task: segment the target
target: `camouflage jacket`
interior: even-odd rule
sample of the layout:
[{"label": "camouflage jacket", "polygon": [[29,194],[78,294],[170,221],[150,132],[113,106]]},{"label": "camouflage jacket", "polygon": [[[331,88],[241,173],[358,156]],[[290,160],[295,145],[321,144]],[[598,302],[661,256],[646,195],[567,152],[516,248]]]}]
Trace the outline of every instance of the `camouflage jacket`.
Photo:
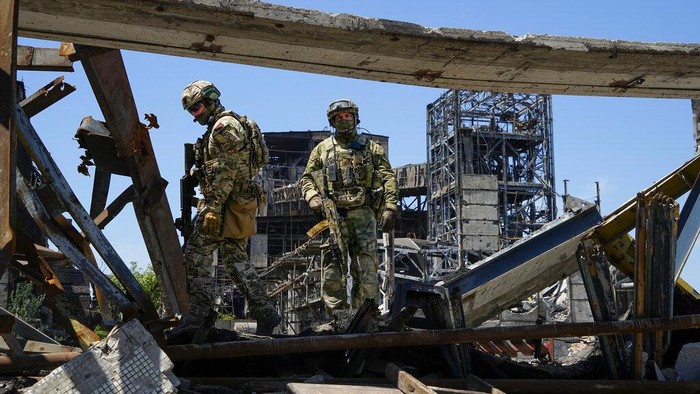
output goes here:
[{"label": "camouflage jacket", "polygon": [[242,124],[227,110],[216,115],[214,122],[209,124],[207,131],[198,141],[195,147],[195,159],[204,167],[197,173],[206,208],[214,212],[222,212],[226,202],[232,194],[247,193],[252,186],[252,181],[257,169],[251,168],[250,161],[249,142]]},{"label": "camouflage jacket", "polygon": [[[337,203],[339,197],[343,192],[355,188],[369,194],[380,190],[381,201],[377,204],[368,198],[367,205],[375,205],[375,208],[384,208],[398,211],[398,184],[394,173],[382,146],[369,139],[367,135],[361,134],[350,142],[339,141],[335,136],[331,136],[320,143],[312,150],[305,171],[300,180],[303,196],[308,203],[315,195],[321,194],[329,197]],[[321,172],[323,177],[314,176]]]}]

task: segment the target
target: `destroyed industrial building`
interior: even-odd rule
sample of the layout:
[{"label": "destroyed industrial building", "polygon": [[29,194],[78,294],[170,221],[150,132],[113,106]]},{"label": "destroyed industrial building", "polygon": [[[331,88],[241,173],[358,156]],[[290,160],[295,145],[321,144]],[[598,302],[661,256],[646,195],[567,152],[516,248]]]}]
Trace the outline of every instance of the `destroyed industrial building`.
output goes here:
[{"label": "destroyed industrial building", "polygon": [[[692,99],[696,138],[700,116],[700,45],[642,43],[545,36],[512,37],[504,33],[428,28],[406,23],[296,9],[258,2],[94,0],[88,8],[67,0],[19,0],[0,4],[1,35],[0,116],[0,269],[9,277],[3,302],[25,282],[34,284],[52,321],[33,326],[3,306],[0,327],[5,349],[0,357],[1,384],[29,387],[29,392],[507,392],[698,392],[699,294],[679,277],[700,231],[696,206],[700,192],[700,157],[695,156],[603,218],[596,204],[564,194],[563,206],[556,208],[551,94],[561,94]],[[402,209],[396,231],[381,242],[381,319],[372,319],[366,306],[328,322],[319,294],[321,254],[325,233],[311,231],[318,222],[303,200],[297,183],[312,147],[330,134],[328,130],[264,133],[273,160],[260,174],[269,198],[258,214],[258,234],[251,239],[250,254],[284,318],[272,337],[254,336],[235,288],[216,266],[219,313],[240,318],[219,321],[204,342],[166,339],[164,333],[188,307],[180,234],[192,200],[183,192],[181,218],[174,220],[148,130],[159,127],[157,117],[148,114],[144,125],[136,107],[120,50],[132,50],[449,89],[426,106],[427,162],[396,167]],[[102,113],[77,119],[75,137],[84,153],[78,171],[92,173],[93,185],[90,207],[82,206],[30,119],[76,90],[61,78],[28,95],[16,79],[16,69],[72,71],[74,61],[83,67]],[[162,295],[160,311],[102,230],[131,203]],[[61,48],[17,47],[17,36],[61,41]],[[131,184],[112,201],[107,201],[112,175],[128,176]],[[349,59],[323,43],[341,38],[360,58]],[[95,250],[119,286],[96,266]],[[389,150],[392,142],[384,135],[369,136]],[[101,337],[97,325],[112,329]]]}]

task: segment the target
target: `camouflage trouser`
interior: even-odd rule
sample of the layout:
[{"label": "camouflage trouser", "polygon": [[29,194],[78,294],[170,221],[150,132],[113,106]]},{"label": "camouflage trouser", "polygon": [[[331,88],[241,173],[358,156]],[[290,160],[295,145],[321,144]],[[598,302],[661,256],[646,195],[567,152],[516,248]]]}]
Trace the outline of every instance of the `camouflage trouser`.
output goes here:
[{"label": "camouflage trouser", "polygon": [[220,248],[223,264],[228,274],[238,288],[245,296],[249,306],[251,317],[257,320],[266,319],[276,312],[256,271],[248,259],[246,248],[248,241],[248,237],[240,239],[218,238],[208,236],[202,232],[203,215],[198,215],[193,231],[185,248],[185,261],[188,279],[189,309],[190,313],[196,316],[206,317],[213,304],[214,290],[213,263],[213,253]]},{"label": "camouflage trouser", "polygon": [[[376,229],[376,219],[373,211],[368,207],[362,207],[348,210],[346,217],[339,223],[342,240],[340,244],[340,254],[349,256],[349,272],[352,279],[352,286],[350,295],[353,308],[359,308],[367,297],[376,301],[378,290],[378,282],[377,273],[378,267]],[[327,308],[331,310],[347,308],[347,279],[348,267],[344,267],[341,260],[330,258],[330,251],[325,251],[322,281],[322,297]]]}]

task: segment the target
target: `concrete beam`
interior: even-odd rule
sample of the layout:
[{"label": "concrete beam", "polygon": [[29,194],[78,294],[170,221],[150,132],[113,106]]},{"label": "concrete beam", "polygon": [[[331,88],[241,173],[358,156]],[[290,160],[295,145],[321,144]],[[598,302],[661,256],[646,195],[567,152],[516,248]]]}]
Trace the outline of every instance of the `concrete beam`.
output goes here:
[{"label": "concrete beam", "polygon": [[292,8],[260,2],[227,2],[212,0],[19,0],[19,32],[21,36],[66,41],[95,46],[141,51],[388,82],[435,87],[551,94],[682,98],[700,98],[700,44],[652,43],[539,35],[512,36],[505,33],[448,28],[431,28],[404,22]]}]

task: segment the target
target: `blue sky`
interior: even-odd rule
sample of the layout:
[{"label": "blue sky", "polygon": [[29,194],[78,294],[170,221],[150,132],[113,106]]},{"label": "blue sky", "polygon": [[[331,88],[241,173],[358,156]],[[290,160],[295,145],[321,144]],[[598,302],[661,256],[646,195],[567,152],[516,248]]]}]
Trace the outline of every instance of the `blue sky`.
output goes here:
[{"label": "blue sky", "polygon": [[[179,101],[182,88],[195,79],[209,79],[222,91],[222,101],[228,108],[256,119],[264,131],[319,130],[327,126],[325,110],[329,102],[340,97],[351,98],[359,105],[363,126],[374,133],[390,137],[390,160],[394,166],[425,162],[425,108],[445,90],[359,80],[217,62],[125,51],[123,55],[139,112],[157,114],[161,128],[150,132],[163,178],[170,182],[167,191],[174,217],[179,216],[178,182],[182,171],[182,143],[194,141],[203,131],[180,107]],[[568,179],[569,194],[591,200],[595,197],[595,182],[600,181],[603,214],[607,214],[694,155],[690,100],[553,96],[555,171],[558,191],[563,194],[563,179]],[[700,10],[700,1],[594,1],[582,2],[544,1],[397,1],[341,1],[279,0],[274,3],[295,7],[405,21],[431,27],[451,27],[490,31],[502,31],[512,35],[537,34],[653,42],[700,43],[700,35],[695,28]],[[88,206],[93,179],[76,173],[81,153],[73,136],[81,120],[86,115],[103,119],[80,64],[73,73],[19,72],[29,95],[61,74],[79,90],[32,119],[33,124],[82,201]],[[128,207],[104,230],[125,262],[136,261],[143,265],[149,262],[132,210]],[[697,261],[686,264],[684,278],[700,288],[700,272]],[[116,176],[110,194],[110,201],[127,186],[126,180]],[[20,39],[20,44],[57,48],[58,43]]]}]

